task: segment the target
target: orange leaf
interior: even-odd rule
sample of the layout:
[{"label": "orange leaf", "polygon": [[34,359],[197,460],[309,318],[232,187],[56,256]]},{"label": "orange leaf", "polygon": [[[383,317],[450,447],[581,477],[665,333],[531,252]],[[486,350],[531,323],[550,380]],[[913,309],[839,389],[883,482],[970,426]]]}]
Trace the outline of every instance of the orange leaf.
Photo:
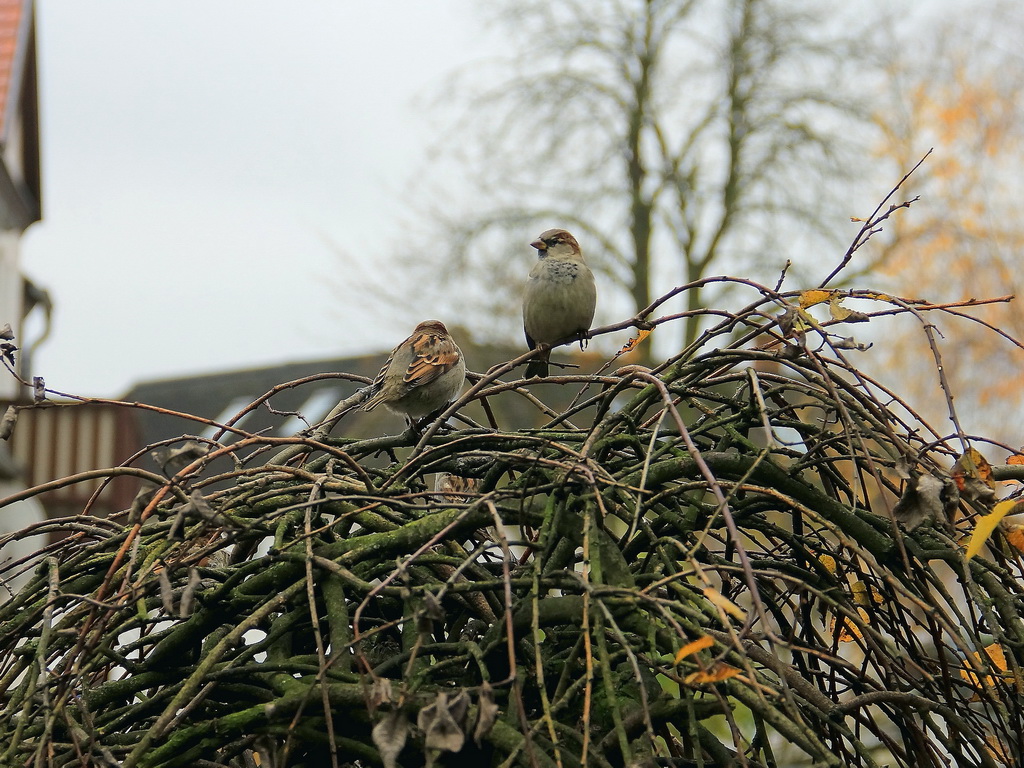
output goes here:
[{"label": "orange leaf", "polygon": [[649,329],[638,329],[637,336],[635,337],[631,337],[623,347],[619,351],[617,355],[625,354],[633,350],[653,332]]},{"label": "orange leaf", "polygon": [[1014,524],[1004,525],[1004,534],[1008,542],[1019,551],[1024,553],[1024,525]]},{"label": "orange leaf", "polygon": [[686,644],[677,651],[674,658],[674,664],[678,665],[684,658],[712,646],[714,642],[713,638],[709,636],[703,636],[700,638]]},{"label": "orange leaf", "polygon": [[1020,465],[1024,464],[1024,454],[1017,453],[1010,455],[1006,460],[1007,465]]},{"label": "orange leaf", "polygon": [[985,738],[986,750],[992,758],[1008,765],[1012,765],[1013,754],[1009,746],[998,738],[995,734],[988,733]]},{"label": "orange leaf", "polygon": [[[839,642],[852,642],[863,637],[863,633],[858,625],[849,618],[844,616],[841,620],[841,624],[838,623],[835,617],[831,618],[829,630],[836,637]],[[858,612],[863,622],[868,623],[870,620],[870,616],[864,608],[858,608]]]},{"label": "orange leaf", "polygon": [[709,669],[697,671],[687,675],[684,679],[684,683],[688,685],[698,685],[710,683],[716,683],[740,675],[742,671],[733,666],[719,662],[713,665]]},{"label": "orange leaf", "polygon": [[[971,654],[977,664],[971,665],[981,667],[987,662],[999,672],[1001,677],[1008,678],[1011,682],[1015,681],[1017,690],[1021,691],[1024,687],[1024,682],[1017,678],[1014,674],[1009,672],[1004,649],[996,642],[983,648],[985,658],[979,651]],[[996,687],[996,678],[991,675],[984,675],[980,676],[970,668],[965,668],[960,670],[961,677],[976,689]]]},{"label": "orange leaf", "polygon": [[951,475],[961,493],[971,499],[983,498],[988,495],[983,488],[995,489],[996,485],[992,475],[992,467],[980,452],[973,448],[969,448],[958,459],[954,465]]}]

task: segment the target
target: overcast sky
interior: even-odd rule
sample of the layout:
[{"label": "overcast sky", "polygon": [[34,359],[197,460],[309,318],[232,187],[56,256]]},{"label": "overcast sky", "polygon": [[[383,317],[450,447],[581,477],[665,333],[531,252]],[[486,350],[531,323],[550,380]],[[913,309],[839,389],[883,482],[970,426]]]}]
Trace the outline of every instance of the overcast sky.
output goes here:
[{"label": "overcast sky", "polygon": [[447,72],[494,52],[499,44],[483,36],[461,0],[365,2],[311,0],[285,5],[267,0],[181,0],[138,3],[124,0],[38,0],[44,216],[24,237],[23,265],[32,278],[51,291],[56,304],[55,331],[36,356],[33,372],[59,391],[118,397],[136,381],[375,350],[392,346],[401,330],[372,323],[339,292],[337,248],[369,257],[386,254],[393,226],[407,200],[402,187],[423,162],[438,113],[424,113],[422,94],[439,88]]}]

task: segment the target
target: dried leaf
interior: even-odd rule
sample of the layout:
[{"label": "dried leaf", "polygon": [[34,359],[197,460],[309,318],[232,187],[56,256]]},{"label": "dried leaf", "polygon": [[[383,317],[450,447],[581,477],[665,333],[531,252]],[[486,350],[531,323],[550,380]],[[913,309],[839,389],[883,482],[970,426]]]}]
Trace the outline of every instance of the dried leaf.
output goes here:
[{"label": "dried leaf", "polygon": [[17,421],[18,415],[18,407],[11,405],[6,410],[0,422],[0,439],[6,440],[10,438]]},{"label": "dried leaf", "polygon": [[162,604],[165,612],[169,615],[174,615],[173,588],[166,567],[160,566],[157,571],[159,591]]},{"label": "dried leaf", "polygon": [[1004,521],[1003,526],[1004,530],[1004,534],[1009,544],[1024,554],[1024,525],[1016,524],[1008,524]]},{"label": "dried leaf", "polygon": [[1006,464],[1011,465],[1024,465],[1024,454],[1020,453],[1016,453],[1009,456],[1006,460]]},{"label": "dried leaf", "polygon": [[371,734],[373,742],[379,753],[384,768],[398,768],[397,758],[406,744],[410,726],[409,722],[402,712],[397,710],[387,713],[373,728]]},{"label": "dried leaf", "polygon": [[983,667],[987,664],[995,668],[999,674],[998,676],[1004,678],[1007,682],[1014,683],[1018,692],[1024,691],[1024,682],[1019,679],[1009,670],[1004,649],[997,642],[982,648],[982,651],[971,653],[975,663],[960,670],[961,677],[978,691],[996,688],[997,684],[996,676],[990,675],[980,675],[971,668]]},{"label": "dried leaf", "polygon": [[867,322],[870,320],[869,316],[862,312],[852,310],[842,306],[843,297],[837,294],[829,299],[829,309],[832,319],[839,322],[846,322],[850,323],[861,322]]},{"label": "dried leaf", "polygon": [[368,704],[371,711],[376,711],[381,705],[393,702],[393,698],[391,682],[389,678],[379,677],[374,677],[372,685],[369,694]]},{"label": "dried leaf", "polygon": [[673,663],[677,665],[686,657],[694,654],[709,647],[713,646],[714,642],[713,638],[705,635],[698,639],[690,642],[681,647],[675,655]]},{"label": "dried leaf", "polygon": [[424,595],[424,604],[423,613],[425,617],[431,621],[443,621],[445,617],[445,613],[441,603],[436,594],[427,591]]},{"label": "dried leaf", "polygon": [[1018,514],[1024,510],[1024,502],[1012,500],[1002,500],[997,504],[992,512],[977,519],[965,556],[969,560],[978,554],[1002,519],[1009,514]]},{"label": "dried leaf", "polygon": [[201,458],[209,452],[209,447],[194,440],[186,440],[176,447],[166,446],[160,446],[151,451],[150,455],[164,474],[169,477],[173,476],[196,460]]},{"label": "dried leaf", "polygon": [[837,570],[837,563],[834,557],[830,555],[819,555],[818,559],[821,564],[829,573],[834,575]]},{"label": "dried leaf", "polygon": [[795,307],[788,306],[782,314],[777,317],[777,321],[783,333],[786,338],[797,338],[802,344],[808,326],[804,318],[804,314]]},{"label": "dried leaf", "polygon": [[489,682],[484,681],[480,689],[478,703],[478,712],[473,737],[478,746],[482,746],[482,741],[490,734],[501,708],[495,703],[493,690]]},{"label": "dried leaf", "polygon": [[632,351],[653,332],[649,329],[638,329],[637,336],[630,338],[625,345],[621,348],[616,356],[628,353]]},{"label": "dried leaf", "polygon": [[719,592],[711,587],[703,588],[703,595],[711,602],[726,613],[740,621],[746,621],[746,613],[738,606]]},{"label": "dried leaf", "polygon": [[142,513],[149,505],[158,489],[155,485],[145,484],[137,493],[131,504],[129,519],[134,522],[139,519]]},{"label": "dried leaf", "polygon": [[869,587],[864,581],[856,581],[851,586],[851,590],[854,604],[862,606],[868,606],[872,603],[880,604],[884,602],[884,598],[873,586]]},{"label": "dried leaf", "polygon": [[925,523],[933,523],[944,520],[949,521],[958,501],[957,495],[952,486],[948,487],[942,480],[930,474],[911,474],[901,497],[893,508],[893,514],[896,520],[904,525],[908,530],[912,530]]},{"label": "dried leaf", "polygon": [[463,718],[465,714],[465,703],[459,704],[460,698],[467,695],[462,691],[450,703],[446,692],[439,692],[434,702],[420,710],[417,719],[417,725],[424,734],[424,743],[426,748],[444,751],[457,752],[461,750],[465,741],[465,734],[454,716],[453,705],[460,704]]},{"label": "dried leaf", "polygon": [[449,700],[449,711],[454,720],[464,729],[467,725],[466,720],[470,703],[470,698],[467,692],[462,688],[454,697]]},{"label": "dried leaf", "polygon": [[192,566],[189,569],[189,579],[182,593],[179,606],[179,618],[189,618],[192,614],[192,610],[195,596],[195,592],[201,581],[200,573],[196,567]]},{"label": "dried leaf", "polygon": [[[839,622],[834,616],[830,622],[829,630],[838,641],[843,643],[852,642],[863,637],[863,633],[858,625],[849,617],[843,616]],[[866,623],[870,623],[870,616],[866,610],[862,607],[857,610],[862,622]]]},{"label": "dried leaf", "polygon": [[1010,747],[1004,742],[999,739],[995,734],[989,733],[985,739],[985,746],[986,750],[992,758],[1007,765],[1013,765],[1014,757]]},{"label": "dried leaf", "polygon": [[687,675],[684,679],[684,683],[688,685],[697,685],[721,682],[725,680],[739,675],[742,673],[740,669],[724,663],[720,662],[714,664],[706,670],[700,670]]},{"label": "dried leaf", "polygon": [[831,345],[835,349],[839,349],[855,351],[867,351],[874,345],[871,343],[863,343],[857,342],[855,338],[851,337],[840,337],[833,341]]},{"label": "dried leaf", "polygon": [[45,401],[46,397],[46,390],[44,377],[39,376],[33,377],[33,398],[36,403]]},{"label": "dried leaf", "polygon": [[12,341],[15,337],[13,331],[9,323],[5,323],[3,327],[0,330],[0,339],[7,341]]},{"label": "dried leaf", "polygon": [[951,475],[956,483],[962,497],[969,501],[977,500],[987,503],[994,500],[995,492],[995,482],[992,475],[992,467],[980,452],[973,448],[969,448],[964,454],[960,456],[954,465]]},{"label": "dried leaf", "polygon": [[209,521],[217,521],[220,517],[219,513],[214,510],[201,492],[197,490],[193,490],[189,497],[188,507],[188,511],[200,518]]},{"label": "dried leaf", "polygon": [[799,305],[801,309],[806,309],[815,305],[831,301],[835,297],[839,295],[837,290],[813,289],[802,292],[799,297]]}]

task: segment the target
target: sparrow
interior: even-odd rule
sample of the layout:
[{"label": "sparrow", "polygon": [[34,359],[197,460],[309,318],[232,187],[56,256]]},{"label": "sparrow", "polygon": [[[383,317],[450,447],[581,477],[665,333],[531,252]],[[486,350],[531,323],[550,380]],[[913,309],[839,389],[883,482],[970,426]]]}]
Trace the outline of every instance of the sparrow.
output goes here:
[{"label": "sparrow", "polygon": [[443,323],[430,319],[417,325],[413,333],[393,350],[371,386],[372,397],[362,406],[364,411],[369,411],[382,404],[393,412],[406,416],[410,421],[435,413],[453,401],[462,389],[465,379],[465,362],[461,351],[452,339]]},{"label": "sparrow", "polygon": [[[544,232],[530,245],[538,250],[538,261],[529,273],[523,301],[523,318],[526,341],[531,350],[540,345],[549,345],[566,338],[579,335],[582,350],[585,341],[582,337],[591,327],[596,307],[596,286],[593,274],[587,265],[576,239],[564,229],[551,229]],[[550,350],[545,348],[541,355],[530,362],[526,372],[526,377],[547,376]]]}]

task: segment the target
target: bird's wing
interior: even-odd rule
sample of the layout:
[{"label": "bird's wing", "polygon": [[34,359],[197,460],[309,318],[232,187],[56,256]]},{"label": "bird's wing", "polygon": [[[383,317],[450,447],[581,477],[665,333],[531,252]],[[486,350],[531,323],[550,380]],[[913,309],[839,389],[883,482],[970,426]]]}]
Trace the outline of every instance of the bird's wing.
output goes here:
[{"label": "bird's wing", "polygon": [[460,354],[457,346],[450,337],[424,333],[413,341],[413,358],[407,369],[403,381],[411,387],[422,386],[431,382],[454,368],[459,362]]}]

